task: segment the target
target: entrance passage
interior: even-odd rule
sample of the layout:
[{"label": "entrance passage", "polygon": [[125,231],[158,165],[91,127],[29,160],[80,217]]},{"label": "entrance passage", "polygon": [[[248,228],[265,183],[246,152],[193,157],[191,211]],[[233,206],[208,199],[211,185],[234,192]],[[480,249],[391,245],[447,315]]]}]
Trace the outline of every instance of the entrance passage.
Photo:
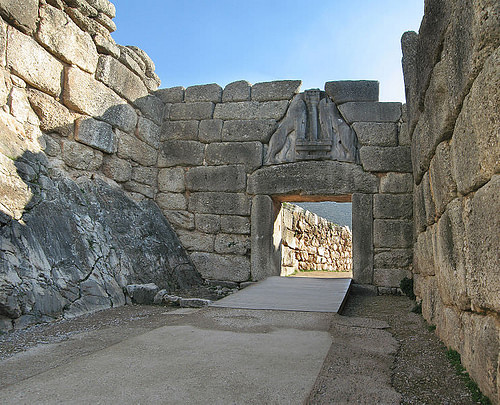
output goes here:
[{"label": "entrance passage", "polygon": [[337,279],[327,279],[292,277],[283,277],[273,276],[246,288],[236,293],[211,304],[211,306],[216,307],[263,310],[274,310],[339,313],[347,297],[351,283],[351,278]]}]

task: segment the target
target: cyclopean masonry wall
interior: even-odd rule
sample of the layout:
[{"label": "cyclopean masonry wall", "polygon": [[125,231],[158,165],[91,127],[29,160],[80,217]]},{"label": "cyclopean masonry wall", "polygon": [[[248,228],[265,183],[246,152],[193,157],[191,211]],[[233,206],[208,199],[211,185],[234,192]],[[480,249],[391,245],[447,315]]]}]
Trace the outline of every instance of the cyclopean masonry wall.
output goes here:
[{"label": "cyclopean masonry wall", "polygon": [[400,129],[403,120],[401,103],[378,103],[378,83],[367,81],[327,82],[325,91],[313,90],[299,93],[300,81],[282,81],[254,84],[239,80],[222,88],[215,84],[159,90],[157,94],[166,104],[158,163],[159,169],[157,202],[175,229],[203,278],[243,282],[280,274],[280,241],[273,241],[273,228],[281,201],[337,200],[353,202],[353,268],[355,282],[377,286],[379,293],[396,293],[402,278],[410,274],[412,255],[412,182],[409,140],[405,131]]},{"label": "cyclopean masonry wall", "polygon": [[463,2],[445,0],[426,4],[425,15],[418,34],[410,32],[404,34],[402,41],[404,55],[403,61],[409,117],[407,125],[412,142],[413,171],[415,180],[414,207],[416,241],[414,249],[414,276],[415,293],[422,302],[422,314],[431,324],[435,324],[437,333],[446,345],[461,353],[463,364],[484,393],[495,403],[500,403],[499,361],[500,319],[500,175],[500,23],[500,5],[499,1]]},{"label": "cyclopean masonry wall", "polygon": [[0,5],[0,217],[0,330],[22,327],[38,321],[79,314],[126,303],[123,289],[127,284],[153,282],[165,289],[185,288],[203,282],[169,224],[152,201],[157,189],[157,158],[164,103],[152,94],[159,85],[153,63],[141,49],[116,45],[109,34],[113,29],[114,6],[106,0],[73,1],[1,0]]},{"label": "cyclopean masonry wall", "polygon": [[296,205],[283,203],[275,225],[275,236],[281,237],[282,244],[281,249],[281,276],[293,275],[296,271],[311,270],[319,270],[337,272],[350,272],[352,268],[352,233],[347,226],[342,227]]}]

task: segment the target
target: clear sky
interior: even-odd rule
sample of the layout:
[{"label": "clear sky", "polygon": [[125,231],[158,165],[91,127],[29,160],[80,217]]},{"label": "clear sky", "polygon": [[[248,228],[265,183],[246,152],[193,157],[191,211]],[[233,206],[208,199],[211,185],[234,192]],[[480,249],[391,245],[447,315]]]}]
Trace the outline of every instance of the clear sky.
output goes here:
[{"label": "clear sky", "polygon": [[155,62],[156,72],[162,80],[161,88],[216,83],[222,86],[237,80],[246,80],[252,83],[285,79],[299,79],[303,81],[302,90],[313,88],[323,89],[325,81],[366,79],[380,81],[380,101],[404,101],[400,43],[402,32],[409,30],[418,31],[423,14],[423,0],[166,0],[112,0],[117,10],[116,22],[118,29],[113,35],[116,42],[122,45],[135,45],[145,50]]}]

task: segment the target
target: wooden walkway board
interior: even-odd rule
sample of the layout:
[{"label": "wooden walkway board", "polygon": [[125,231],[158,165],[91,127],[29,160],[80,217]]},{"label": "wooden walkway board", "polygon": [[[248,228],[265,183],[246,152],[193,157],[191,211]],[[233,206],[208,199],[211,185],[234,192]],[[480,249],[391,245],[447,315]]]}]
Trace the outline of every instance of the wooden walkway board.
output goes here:
[{"label": "wooden walkway board", "polygon": [[338,313],[346,298],[352,281],[350,278],[340,279],[314,278],[284,277],[270,277],[266,279],[211,304],[214,307],[265,310],[303,311],[308,312],[329,312]]}]

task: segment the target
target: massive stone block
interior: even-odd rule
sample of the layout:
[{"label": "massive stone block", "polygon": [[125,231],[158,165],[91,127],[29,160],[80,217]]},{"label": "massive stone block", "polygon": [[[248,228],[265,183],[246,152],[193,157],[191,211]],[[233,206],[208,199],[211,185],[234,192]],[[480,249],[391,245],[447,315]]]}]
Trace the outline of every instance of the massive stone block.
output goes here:
[{"label": "massive stone block", "polygon": [[222,88],[218,85],[214,83],[214,84],[197,85],[186,88],[185,93],[185,102],[212,102],[216,103],[221,102],[222,98]]},{"label": "massive stone block", "polygon": [[196,229],[203,232],[208,233],[216,234],[220,232],[220,221],[221,215],[205,214],[195,214],[195,225]]},{"label": "massive stone block", "polygon": [[184,97],[185,91],[184,87],[179,86],[175,87],[162,89],[157,90],[154,94],[158,97],[165,103],[180,103],[184,101]]},{"label": "massive stone block", "polygon": [[158,166],[161,167],[167,167],[180,165],[187,166],[198,166],[202,164],[204,159],[205,147],[203,144],[195,141],[175,140],[169,140],[162,143],[159,151]]},{"label": "massive stone block", "polygon": [[421,274],[424,276],[432,276],[436,274],[436,258],[434,250],[435,246],[434,242],[436,229],[435,226],[427,228],[425,232],[418,234],[414,247],[414,256],[413,260],[414,266],[414,272],[417,274]]},{"label": "massive stone block", "polygon": [[242,256],[228,255],[223,255],[211,253],[194,252],[190,256],[197,270],[202,276],[205,279],[212,279],[217,280],[239,282],[248,281],[250,277],[250,262],[248,258]]},{"label": "massive stone block", "polygon": [[220,118],[218,117],[213,117],[214,111],[214,103],[210,102],[192,102],[188,103],[183,103],[173,104],[170,111],[170,120],[202,120],[214,118]]},{"label": "massive stone block", "polygon": [[184,248],[189,251],[206,252],[214,252],[214,245],[215,235],[202,232],[185,230],[178,229],[177,234]]},{"label": "massive stone block", "polygon": [[246,101],[250,101],[251,84],[246,81],[243,80],[230,83],[224,88],[222,98],[222,102],[229,102]]},{"label": "massive stone block", "polygon": [[258,102],[254,101],[225,103],[219,104],[215,107],[214,118],[217,118],[225,120],[240,120],[273,119],[280,120],[285,115],[289,102],[285,100],[279,101]]},{"label": "massive stone block", "polygon": [[164,112],[166,110],[165,105],[161,100],[161,99],[152,95],[146,95],[148,96],[138,98],[132,103],[139,108],[144,116],[152,120],[158,125],[162,125]]},{"label": "massive stone block", "polygon": [[198,140],[198,133],[199,121],[190,120],[192,121],[165,121],[161,128],[161,140],[172,140],[176,139],[181,140]]},{"label": "massive stone block", "polygon": [[403,219],[412,219],[412,209],[413,199],[411,194],[394,195],[388,194],[375,194],[374,199],[373,214],[374,218]]},{"label": "massive stone block", "polygon": [[352,125],[356,133],[360,144],[364,146],[398,146],[398,127],[396,123],[361,122],[357,122]]},{"label": "massive stone block", "polygon": [[130,159],[144,166],[152,166],[156,164],[158,157],[158,152],[153,148],[133,135],[130,135],[115,129],[118,139],[118,148],[117,153],[118,157],[125,159]]},{"label": "massive stone block", "polygon": [[158,187],[160,191],[173,192],[185,192],[185,170],[182,168],[165,168],[160,170],[158,176]]},{"label": "massive stone block", "polygon": [[381,287],[389,287],[393,288],[400,287],[401,280],[405,277],[407,277],[410,275],[410,271],[405,269],[379,269],[375,268],[373,272],[373,281],[374,285]]},{"label": "massive stone block", "polygon": [[148,119],[143,117],[139,117],[136,134],[138,138],[145,142],[152,147],[156,149],[160,146],[160,127],[152,121]]},{"label": "massive stone block", "polygon": [[255,101],[268,101],[287,100],[291,100],[294,95],[298,93],[302,82],[299,80],[284,80],[282,81],[262,82],[253,85],[251,91],[251,99]]},{"label": "massive stone block", "polygon": [[412,169],[410,148],[405,146],[391,147],[364,146],[360,150],[360,159],[364,169],[368,171],[377,172],[411,172]]},{"label": "massive stone block", "polygon": [[232,166],[197,167],[190,169],[186,174],[186,188],[191,191],[210,191],[235,192],[244,191],[246,187],[246,174],[243,167],[231,165]]},{"label": "massive stone block", "polygon": [[353,238],[352,242],[353,256],[353,277],[355,282],[359,284],[372,284],[373,280],[373,203],[371,194],[364,194],[354,193],[352,196],[352,220]]},{"label": "massive stone block", "polygon": [[378,101],[379,95],[379,81],[358,80],[360,81],[333,81],[325,83],[325,92],[331,97],[334,102],[338,105],[348,102],[362,101],[365,102],[374,102]]},{"label": "massive stone block", "polygon": [[401,103],[393,102],[349,102],[339,106],[340,112],[347,122],[352,123],[361,121],[366,122],[398,122],[401,116]]},{"label": "massive stone block", "polygon": [[230,215],[250,215],[250,200],[245,194],[241,193],[211,192],[196,192],[190,194],[189,201],[189,211],[197,213],[219,214]]},{"label": "massive stone block", "polygon": [[437,148],[434,156],[431,162],[429,172],[429,177],[430,185],[437,216],[441,215],[445,209],[447,204],[455,197],[457,193],[456,184],[452,174],[452,165],[449,144],[446,142],[442,142]]},{"label": "massive stone block", "polygon": [[374,247],[379,248],[387,247],[394,248],[404,248],[411,247],[413,242],[413,235],[412,222],[407,220],[387,219],[375,219],[373,223]]},{"label": "massive stone block", "polygon": [[230,142],[226,143],[212,143],[206,146],[206,160],[208,164],[217,165],[240,164],[245,166],[248,171],[252,171],[262,165],[263,148],[261,142],[245,142],[243,143]]},{"label": "massive stone block", "polygon": [[90,118],[80,118],[76,121],[75,130],[75,140],[102,151],[106,153],[112,153],[116,152],[117,146],[116,138],[111,126],[107,123]]},{"label": "massive stone block", "polygon": [[394,194],[407,193],[413,193],[413,177],[411,173],[391,173],[386,174],[380,178],[380,193],[390,193]]},{"label": "massive stone block", "polygon": [[181,211],[187,210],[187,200],[184,194],[178,193],[168,193],[162,192],[156,196],[155,200],[158,205],[162,210]]},{"label": "massive stone block", "polygon": [[199,132],[198,136],[200,141],[205,143],[218,142],[222,141],[222,136],[221,131],[222,133],[223,120],[214,119],[212,120],[204,120],[200,122],[199,127]]},{"label": "massive stone block", "polygon": [[244,216],[226,215],[222,215],[220,221],[220,227],[222,232],[234,234],[250,234],[250,218]]},{"label": "massive stone block", "polygon": [[389,250],[376,250],[374,257],[374,267],[380,269],[408,268],[412,264],[413,254],[412,249],[391,249]]},{"label": "massive stone block", "polygon": [[106,156],[103,163],[102,170],[105,175],[110,178],[118,182],[125,182],[131,179],[132,173],[132,167],[130,163],[126,160],[118,158],[114,156]]},{"label": "massive stone block", "polygon": [[0,13],[2,17],[13,24],[27,34],[31,34],[36,28],[36,24],[38,17],[38,10],[39,4],[38,0],[28,0],[21,2],[18,0],[0,0]]},{"label": "massive stone block", "polygon": [[240,120],[226,121],[222,129],[222,141],[236,142],[259,141],[263,143],[268,143],[273,133],[277,127],[277,120],[270,119],[266,120]]},{"label": "massive stone block", "polygon": [[227,234],[220,233],[216,235],[215,242],[215,252],[222,254],[226,254],[245,255],[249,253],[250,249],[250,239],[249,235]]},{"label": "massive stone block", "polygon": [[179,228],[191,230],[195,229],[194,214],[184,210],[163,210],[163,214],[164,214],[168,221],[175,229],[179,229]]},{"label": "massive stone block", "polygon": [[64,141],[62,144],[62,159],[70,167],[81,170],[96,171],[99,169],[103,161],[103,153],[92,148],[76,142],[70,141]]}]

